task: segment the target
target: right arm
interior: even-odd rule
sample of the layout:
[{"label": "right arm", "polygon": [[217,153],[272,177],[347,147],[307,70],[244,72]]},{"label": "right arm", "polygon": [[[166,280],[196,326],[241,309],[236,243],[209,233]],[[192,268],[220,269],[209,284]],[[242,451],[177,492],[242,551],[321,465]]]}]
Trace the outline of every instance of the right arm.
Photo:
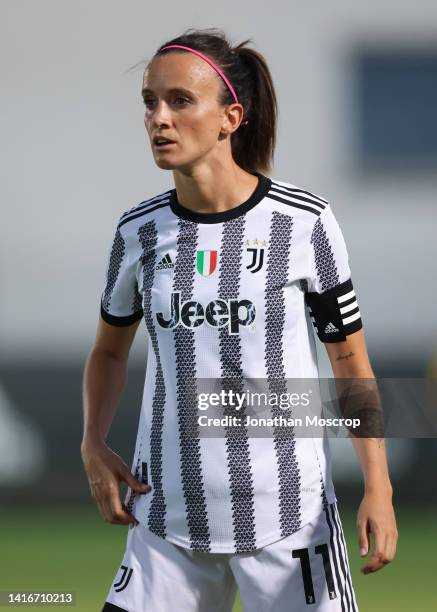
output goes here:
[{"label": "right arm", "polygon": [[141,319],[128,326],[110,325],[100,317],[95,342],[85,364],[83,380],[83,403],[84,425],[81,452],[82,459],[89,482],[92,496],[96,501],[100,513],[107,523],[126,524],[137,521],[121,502],[119,490],[119,482],[124,481],[137,493],[148,493],[151,487],[140,482],[132,474],[128,465],[106,445],[106,438],[117,409],[121,394],[127,381],[127,367],[129,352]]}]

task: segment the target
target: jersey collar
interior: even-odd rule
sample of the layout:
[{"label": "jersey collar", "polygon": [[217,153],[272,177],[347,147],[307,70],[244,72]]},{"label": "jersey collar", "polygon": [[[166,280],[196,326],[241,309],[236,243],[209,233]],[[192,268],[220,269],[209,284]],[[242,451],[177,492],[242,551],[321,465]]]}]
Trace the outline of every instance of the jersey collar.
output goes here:
[{"label": "jersey collar", "polygon": [[179,203],[177,196],[176,188],[171,189],[170,202],[170,207],[174,214],[181,218],[199,223],[220,223],[240,216],[246,213],[263,199],[268,192],[271,186],[271,179],[257,171],[251,173],[259,178],[258,184],[251,196],[244,202],[228,210],[220,212],[197,212],[187,208]]}]

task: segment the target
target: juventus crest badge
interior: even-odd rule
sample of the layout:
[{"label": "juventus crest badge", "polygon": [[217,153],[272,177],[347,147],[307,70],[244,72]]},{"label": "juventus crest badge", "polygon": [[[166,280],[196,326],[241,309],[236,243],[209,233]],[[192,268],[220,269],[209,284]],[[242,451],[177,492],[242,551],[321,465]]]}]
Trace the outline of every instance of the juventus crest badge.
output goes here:
[{"label": "juventus crest badge", "polygon": [[265,257],[265,252],[269,245],[269,241],[265,239],[260,239],[256,238],[254,239],[249,239],[245,240],[245,246],[247,247],[247,251],[250,255],[251,259],[248,265],[246,265],[246,269],[252,273],[256,273],[263,268]]},{"label": "juventus crest badge", "polygon": [[252,259],[250,264],[245,267],[252,273],[256,273],[262,268],[264,261],[264,254],[265,248],[247,248],[248,252],[252,253]]}]

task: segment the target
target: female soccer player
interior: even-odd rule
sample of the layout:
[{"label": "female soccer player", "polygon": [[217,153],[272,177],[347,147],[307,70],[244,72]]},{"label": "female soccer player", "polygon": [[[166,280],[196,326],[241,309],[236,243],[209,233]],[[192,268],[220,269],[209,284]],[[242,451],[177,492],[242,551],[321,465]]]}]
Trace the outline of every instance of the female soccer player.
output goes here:
[{"label": "female soccer player", "polygon": [[[223,382],[223,390],[244,391],[247,379],[262,379],[270,392],[283,392],[288,379],[319,378],[313,327],[327,349],[335,378],[374,378],[366,350],[361,320],[342,233],[327,199],[287,182],[269,177],[275,142],[277,103],[271,76],[264,57],[244,42],[232,48],[221,30],[190,30],[161,46],[145,69],[142,87],[146,129],[157,166],[173,172],[175,187],[143,201],[120,216],[109,255],[96,340],[84,371],[84,433],[81,452],[93,496],[105,522],[129,525],[126,552],[107,597],[103,610],[152,611],[231,611],[238,588],[244,611],[256,612],[349,611],[358,609],[350,574],[347,551],[332,481],[328,438],[284,434],[284,428],[274,425],[268,437],[251,436],[244,420],[246,405],[239,411],[240,425],[224,424],[221,436],[203,436],[196,403],[205,380]],[[397,533],[384,445],[371,437],[352,439],[363,470],[365,489],[357,520],[361,556],[371,552],[370,532],[374,537],[373,548],[362,572],[377,571],[394,558]],[[148,364],[132,470],[105,442],[125,382],[129,350],[142,317],[148,330]],[[126,499],[121,503],[119,482],[128,484]],[[271,418],[284,411],[272,405]],[[237,414],[228,404],[224,415]]]}]

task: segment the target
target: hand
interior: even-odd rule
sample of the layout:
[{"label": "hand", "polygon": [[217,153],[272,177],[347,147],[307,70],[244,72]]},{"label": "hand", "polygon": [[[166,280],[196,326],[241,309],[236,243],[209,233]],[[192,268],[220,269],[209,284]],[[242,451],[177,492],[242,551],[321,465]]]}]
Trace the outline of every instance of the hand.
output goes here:
[{"label": "hand", "polygon": [[365,494],[358,511],[357,518],[357,526],[359,534],[359,539],[360,555],[363,557],[368,554],[370,546],[370,533],[372,533],[374,538],[374,547],[371,556],[365,565],[361,569],[362,573],[366,574],[377,571],[392,561],[395,555],[398,535],[391,493],[380,490]]},{"label": "hand", "polygon": [[138,481],[133,475],[125,462],[103,442],[82,444],[81,455],[88,478],[92,497],[96,500],[99,511],[106,522],[125,525],[131,523],[139,524],[137,520],[127,509],[126,505],[120,501],[119,482],[124,481],[136,492],[142,494],[150,492],[151,486]]}]

